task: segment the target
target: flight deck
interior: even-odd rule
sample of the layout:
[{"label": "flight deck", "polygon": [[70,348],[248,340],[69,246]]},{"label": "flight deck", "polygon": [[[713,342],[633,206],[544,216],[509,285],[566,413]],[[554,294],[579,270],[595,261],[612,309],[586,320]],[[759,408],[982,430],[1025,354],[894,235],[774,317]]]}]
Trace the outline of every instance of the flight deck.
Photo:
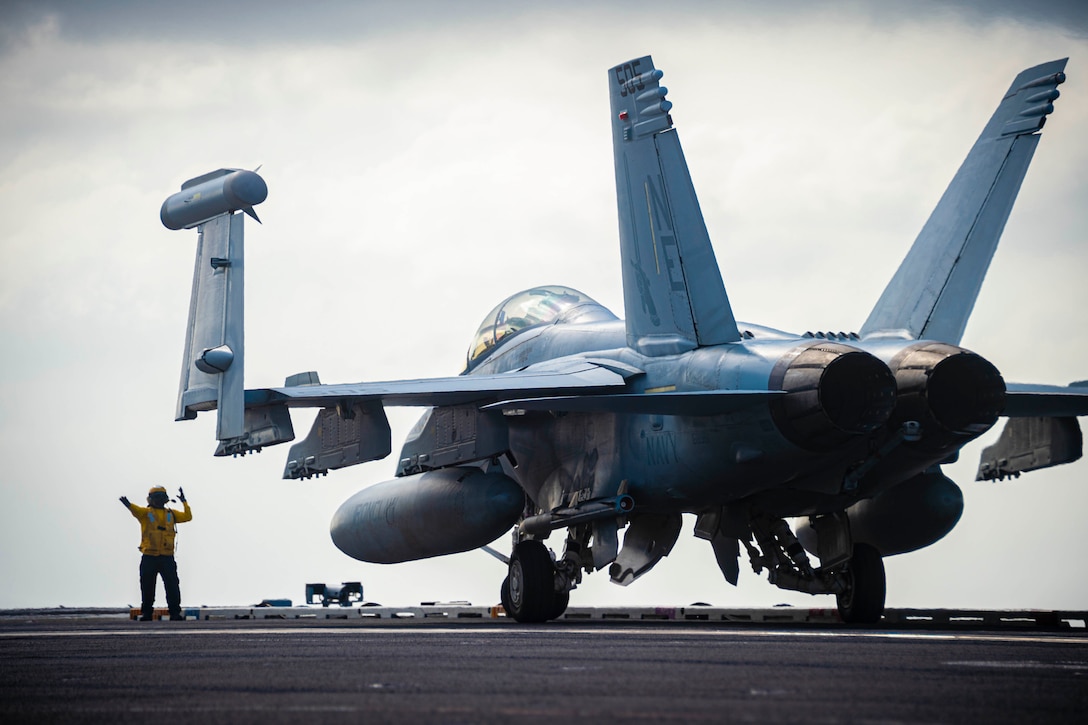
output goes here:
[{"label": "flight deck", "polygon": [[402,608],[397,618],[361,617],[357,608],[310,608],[310,616],[286,619],[287,608],[219,610],[222,617],[181,621],[131,621],[126,610],[9,610],[0,614],[0,720],[6,723],[57,721],[128,723],[167,718],[174,722],[284,723],[311,720],[448,723],[637,722],[1081,722],[1088,703],[1088,631],[1082,625],[909,623],[857,626],[838,623],[738,622],[680,619],[566,619],[529,626],[501,616],[458,617],[469,609],[437,605]]},{"label": "flight deck", "polygon": [[[182,609],[186,620],[304,619],[327,620],[353,620],[362,623],[394,620],[401,623],[443,621],[469,623],[474,622],[504,622],[510,619],[501,605],[477,606],[467,602],[423,602],[418,605],[404,606],[387,606],[368,604],[348,606],[279,606],[259,605],[239,607],[193,607]],[[783,625],[797,624],[824,625],[842,624],[842,620],[836,608],[778,607],[747,609],[693,605],[677,606],[570,607],[555,622],[620,622],[705,623]],[[913,628],[946,627],[1048,628],[1084,630],[1088,621],[1088,611],[1056,610],[989,610],[893,608],[885,610],[880,625]],[[154,618],[161,619],[169,616],[166,609],[155,609]],[[128,610],[129,617],[134,620],[141,614],[138,608]]]}]

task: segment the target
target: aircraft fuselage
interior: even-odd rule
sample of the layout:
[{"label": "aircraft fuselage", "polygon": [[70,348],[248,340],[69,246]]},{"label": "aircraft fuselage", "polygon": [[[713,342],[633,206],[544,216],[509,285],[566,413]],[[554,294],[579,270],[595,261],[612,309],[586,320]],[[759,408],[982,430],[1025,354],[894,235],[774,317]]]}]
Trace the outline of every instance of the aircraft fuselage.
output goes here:
[{"label": "aircraft fuselage", "polygon": [[[636,506],[692,513],[745,500],[777,516],[795,516],[839,510],[861,497],[867,497],[910,478],[954,455],[958,448],[987,430],[997,418],[974,421],[971,431],[933,442],[939,431],[922,431],[932,443],[907,442],[884,454],[855,486],[846,485],[847,474],[867,462],[895,432],[905,413],[892,410],[887,422],[862,435],[852,431],[830,441],[798,440],[798,431],[785,431],[769,406],[756,404],[740,412],[708,415],[671,415],[627,413],[506,411],[510,448],[516,466],[507,464],[506,473],[517,480],[540,509],[548,510],[570,502],[614,495],[621,489],[633,496]],[[843,336],[846,345],[834,339],[797,336],[764,327],[741,323],[744,340],[667,356],[648,357],[626,347],[623,321],[533,327],[506,339],[471,374],[503,373],[566,356],[614,361],[646,371],[628,384],[635,393],[762,389],[775,389],[774,370],[799,351],[826,346],[846,347],[886,365],[907,349],[927,345],[926,341],[886,340],[866,342]]]}]

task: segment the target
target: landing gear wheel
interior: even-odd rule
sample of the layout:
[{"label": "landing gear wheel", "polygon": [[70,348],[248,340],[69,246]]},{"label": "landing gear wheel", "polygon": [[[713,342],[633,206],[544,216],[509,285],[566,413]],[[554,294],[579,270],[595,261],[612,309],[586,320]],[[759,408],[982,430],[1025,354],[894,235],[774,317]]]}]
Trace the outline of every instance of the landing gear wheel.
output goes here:
[{"label": "landing gear wheel", "polygon": [[500,590],[500,601],[503,608],[507,615],[510,615],[511,606],[510,599],[510,590],[509,575],[503,581]]},{"label": "landing gear wheel", "polygon": [[843,621],[852,624],[873,624],[879,622],[883,612],[886,593],[886,583],[884,567],[879,553],[872,545],[858,543],[854,545],[853,554],[846,568],[846,590],[837,596],[838,610]]},{"label": "landing gear wheel", "polygon": [[566,609],[569,603],[569,592],[554,592],[552,606],[547,618],[549,620],[553,620],[562,616]]},{"label": "landing gear wheel", "polygon": [[527,540],[516,545],[510,559],[508,580],[509,602],[507,613],[520,623],[537,623],[546,621],[552,617],[556,598],[554,565],[548,552],[541,541]]}]

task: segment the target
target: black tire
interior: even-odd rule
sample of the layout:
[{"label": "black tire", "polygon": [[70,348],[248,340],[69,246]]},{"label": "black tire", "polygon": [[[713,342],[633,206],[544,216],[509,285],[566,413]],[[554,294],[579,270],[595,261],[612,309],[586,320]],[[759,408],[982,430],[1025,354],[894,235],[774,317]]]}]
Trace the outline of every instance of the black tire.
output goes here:
[{"label": "black tire", "polygon": [[569,592],[554,592],[552,606],[547,618],[549,621],[561,617],[564,613],[569,603]]},{"label": "black tire", "polygon": [[511,608],[510,597],[510,592],[509,575],[503,581],[500,590],[500,602],[505,612],[508,616],[512,616],[510,613]]},{"label": "black tire", "polygon": [[837,596],[838,610],[843,621],[852,624],[874,624],[880,621],[884,608],[886,593],[886,582],[884,566],[879,552],[871,545],[859,543],[854,545],[853,554],[846,568],[847,590]]},{"label": "black tire", "polygon": [[508,583],[510,605],[506,612],[520,623],[539,623],[549,620],[555,603],[554,566],[550,556],[542,542],[530,540],[517,544],[510,559]]}]

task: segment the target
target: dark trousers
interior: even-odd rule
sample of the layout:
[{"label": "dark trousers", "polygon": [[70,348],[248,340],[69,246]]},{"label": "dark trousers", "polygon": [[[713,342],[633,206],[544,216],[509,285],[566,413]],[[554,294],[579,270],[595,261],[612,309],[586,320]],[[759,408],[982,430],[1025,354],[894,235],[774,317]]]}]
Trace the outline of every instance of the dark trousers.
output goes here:
[{"label": "dark trousers", "polygon": [[142,617],[150,619],[152,614],[158,576],[162,576],[168,609],[171,616],[180,616],[181,611],[180,606],[181,598],[180,587],[175,558],[169,555],[143,555],[140,564],[140,579],[142,599]]}]

